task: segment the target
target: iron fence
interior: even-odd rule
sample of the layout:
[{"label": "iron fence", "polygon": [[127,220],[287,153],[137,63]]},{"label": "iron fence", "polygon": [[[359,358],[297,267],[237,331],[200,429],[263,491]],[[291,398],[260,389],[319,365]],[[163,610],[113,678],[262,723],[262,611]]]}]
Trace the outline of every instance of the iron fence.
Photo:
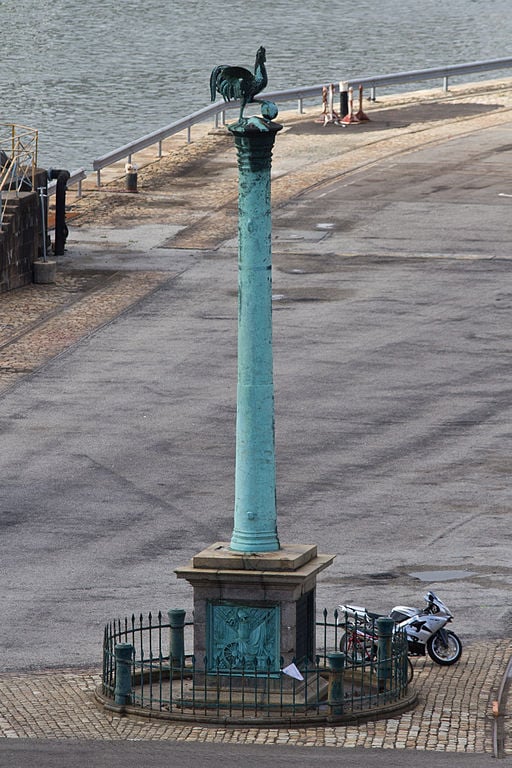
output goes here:
[{"label": "iron fence", "polygon": [[340,722],[378,716],[379,712],[399,711],[411,706],[416,695],[409,685],[407,639],[400,630],[384,636],[376,623],[371,621],[363,628],[367,635],[363,653],[356,652],[347,641],[347,618],[335,610],[331,615],[325,610],[316,625],[317,652],[314,657],[281,661],[281,672],[276,675],[275,666],[269,659],[265,666],[250,657],[226,669],[225,659],[196,658],[187,648],[193,646],[193,622],[183,622],[183,644],[176,646],[176,627],[162,614],[126,618],[109,623],[104,630],[102,686],[97,694],[107,708],[120,709],[126,713],[168,719],[250,724],[293,722]]}]

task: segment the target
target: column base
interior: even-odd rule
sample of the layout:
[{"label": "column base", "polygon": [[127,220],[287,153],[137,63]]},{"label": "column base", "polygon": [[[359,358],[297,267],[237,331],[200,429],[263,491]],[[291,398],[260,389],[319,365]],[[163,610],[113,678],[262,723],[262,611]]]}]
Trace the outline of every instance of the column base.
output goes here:
[{"label": "column base", "polygon": [[178,578],[184,578],[192,585],[194,592],[194,652],[197,659],[210,658],[213,667],[221,656],[227,667],[237,657],[258,655],[255,647],[264,648],[261,652],[262,658],[273,657],[273,671],[278,672],[281,666],[306,657],[313,658],[315,654],[315,600],[317,575],[334,561],[334,555],[318,554],[316,545],[284,545],[278,552],[250,553],[239,553],[231,551],[227,542],[217,542],[194,556],[188,565],[175,570]]}]

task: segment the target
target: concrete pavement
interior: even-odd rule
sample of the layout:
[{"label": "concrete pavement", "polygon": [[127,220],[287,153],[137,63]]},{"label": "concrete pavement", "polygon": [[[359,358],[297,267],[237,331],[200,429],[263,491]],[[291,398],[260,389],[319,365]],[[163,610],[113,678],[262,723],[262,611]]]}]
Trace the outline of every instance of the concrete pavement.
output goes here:
[{"label": "concrete pavement", "polygon": [[0,421],[9,450],[2,459],[2,530],[4,668],[12,669],[0,681],[8,707],[1,715],[0,732],[7,737],[112,739],[129,738],[241,741],[492,753],[492,707],[510,655],[510,493],[507,485],[510,400],[507,318],[510,312],[508,182],[503,163],[511,149],[506,137],[512,123],[509,88],[378,106],[369,125],[345,129],[295,117],[276,148],[274,181],[276,390],[281,540],[314,542],[339,556],[319,586],[319,605],[331,607],[348,598],[384,609],[395,603],[419,603],[426,588],[433,586],[452,608],[467,648],[462,662],[451,669],[434,668],[428,660],[416,662],[422,702],[414,713],[358,729],[324,729],[313,732],[217,732],[112,719],[91,707],[95,673],[64,670],[99,661],[102,622],[133,611],[189,606],[190,597],[171,573],[193,553],[230,532],[234,384],[236,176],[231,147],[211,138],[203,160],[198,146],[176,174],[171,161],[141,173],[141,192],[131,197],[116,190],[92,194],[78,208],[55,288],[33,287],[2,299],[2,351]]}]

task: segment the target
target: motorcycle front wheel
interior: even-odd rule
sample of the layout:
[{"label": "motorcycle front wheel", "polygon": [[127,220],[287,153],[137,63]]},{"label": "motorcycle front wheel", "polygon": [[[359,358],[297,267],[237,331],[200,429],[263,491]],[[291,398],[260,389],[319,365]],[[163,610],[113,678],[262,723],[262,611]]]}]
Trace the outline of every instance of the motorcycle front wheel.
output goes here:
[{"label": "motorcycle front wheel", "polygon": [[462,652],[462,643],[455,633],[449,630],[445,630],[444,634],[445,640],[439,632],[428,639],[427,644],[427,651],[432,660],[439,665],[452,665],[458,661]]}]

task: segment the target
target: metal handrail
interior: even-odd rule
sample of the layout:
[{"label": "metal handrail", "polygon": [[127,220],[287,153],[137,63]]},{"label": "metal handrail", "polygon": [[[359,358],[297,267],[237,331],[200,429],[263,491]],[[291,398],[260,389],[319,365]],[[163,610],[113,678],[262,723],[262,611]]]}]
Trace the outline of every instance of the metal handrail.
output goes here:
[{"label": "metal handrail", "polygon": [[[379,86],[402,84],[443,78],[443,88],[447,90],[449,77],[512,68],[512,57],[496,59],[444,66],[433,68],[373,76],[354,77],[334,85],[334,93],[361,85],[372,89],[371,99],[375,99],[375,89]],[[154,144],[159,144],[158,157],[161,157],[163,140],[187,129],[189,141],[191,127],[213,117],[218,126],[218,116],[229,110],[240,108],[240,101],[233,101],[228,103],[219,102],[207,106],[156,131],[149,133],[94,160],[93,167],[97,174],[97,186],[101,185],[101,170],[124,158],[131,162],[132,155]],[[279,102],[298,100],[298,112],[302,112],[303,100],[321,97],[324,83],[311,86],[299,87],[283,90],[266,92],[265,98]]]},{"label": "metal handrail", "polygon": [[[448,78],[482,72],[495,71],[512,67],[512,57],[503,58],[467,63],[394,73],[384,75],[359,77],[340,82],[339,89],[343,91],[360,85],[370,88],[374,91],[378,87],[439,79],[442,78],[444,91],[448,90]],[[370,98],[375,99],[374,92]]]}]

